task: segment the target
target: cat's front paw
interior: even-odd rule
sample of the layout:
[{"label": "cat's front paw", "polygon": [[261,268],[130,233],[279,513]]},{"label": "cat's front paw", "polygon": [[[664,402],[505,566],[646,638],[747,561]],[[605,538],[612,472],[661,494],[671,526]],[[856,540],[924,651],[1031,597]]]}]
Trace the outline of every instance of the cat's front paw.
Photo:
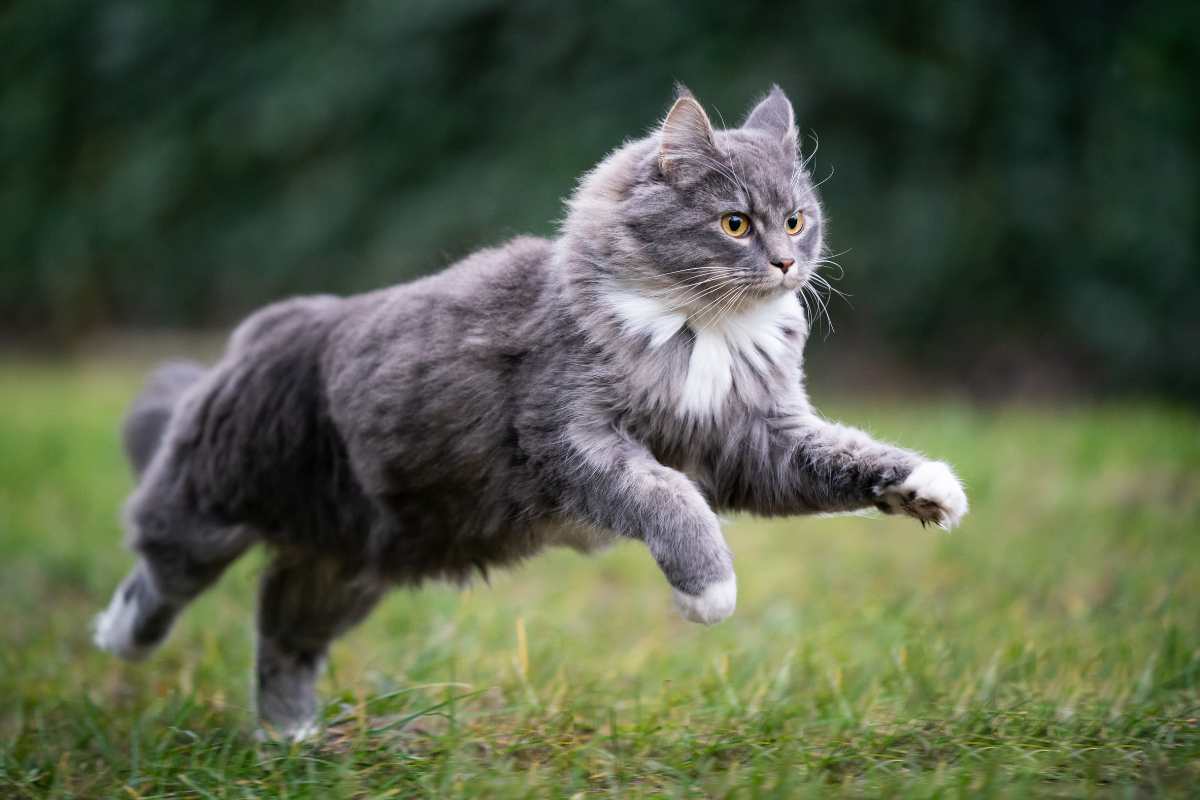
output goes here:
[{"label": "cat's front paw", "polygon": [[879,507],[889,513],[904,513],[917,519],[924,524],[933,523],[947,530],[957,526],[968,511],[968,502],[960,482],[947,464],[940,462],[930,461],[922,464],[912,471],[904,481],[884,488],[880,495]]},{"label": "cat's front paw", "polygon": [[694,595],[675,589],[673,591],[675,603],[680,612],[687,620],[707,625],[711,625],[721,621],[732,615],[736,607],[737,588],[735,576],[731,575],[729,578],[709,584],[700,594]]}]

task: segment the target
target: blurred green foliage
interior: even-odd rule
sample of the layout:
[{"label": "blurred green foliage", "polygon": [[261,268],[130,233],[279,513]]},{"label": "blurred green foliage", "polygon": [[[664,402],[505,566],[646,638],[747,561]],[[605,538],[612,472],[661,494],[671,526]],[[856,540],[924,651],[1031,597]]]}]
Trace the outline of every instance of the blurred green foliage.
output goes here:
[{"label": "blurred green foliage", "polygon": [[854,309],[834,303],[834,321],[850,333],[833,353],[851,356],[862,343],[926,374],[956,375],[969,386],[1002,391],[1035,371],[1075,385],[1200,396],[1200,97],[1200,7],[1193,3],[730,3],[388,2],[258,4],[17,0],[0,13],[0,326],[60,345],[100,326],[188,326],[226,324],[259,304],[295,292],[361,290],[427,273],[483,244],[522,232],[550,234],[575,178],[625,138],[641,134],[663,113],[678,78],[731,125],[772,81],[792,95],[803,130],[820,135],[816,169],[823,188]]}]

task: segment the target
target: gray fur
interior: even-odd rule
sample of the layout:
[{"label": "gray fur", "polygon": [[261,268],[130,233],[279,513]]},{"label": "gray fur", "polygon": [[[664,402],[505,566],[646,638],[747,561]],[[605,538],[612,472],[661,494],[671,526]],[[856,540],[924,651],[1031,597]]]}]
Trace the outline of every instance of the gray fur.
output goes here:
[{"label": "gray fur", "polygon": [[[437,578],[454,580],[528,558],[550,543],[589,547],[622,537],[643,542],[683,601],[694,601],[715,585],[732,585],[733,565],[715,511],[735,509],[776,516],[880,507],[889,512],[912,506],[883,501],[924,459],[816,416],[803,389],[802,356],[808,322],[784,319],[769,331],[778,348],[740,351],[730,362],[728,394],[708,412],[680,412],[694,350],[709,327],[807,288],[822,256],[822,215],[815,189],[799,160],[790,104],[777,87],[754,109],[741,129],[713,130],[702,108],[685,90],[658,131],[617,149],[579,183],[558,240],[521,238],[475,254],[426,279],[354,297],[299,297],[264,308],[239,325],[222,360],[206,372],[170,365],[154,375],[126,425],[131,460],[144,474],[126,509],[129,540],[142,559],[120,591],[136,595],[133,644],[98,632],[101,645],[130,656],[161,641],[176,613],[252,543],[264,541],[278,553],[261,588],[257,676],[260,714],[269,727],[294,732],[310,722],[315,708],[312,687],[329,641],[366,614],[386,587]],[[615,296],[647,298],[681,316],[678,328],[639,329],[613,304]],[[722,212],[749,212],[756,229],[748,241],[733,241],[717,224]],[[789,238],[782,220],[800,207],[807,226]],[[794,257],[797,267],[783,276],[769,262]]]},{"label": "gray fur", "polygon": [[185,390],[204,376],[206,370],[201,364],[180,361],[163,364],[152,374],[127,415],[122,430],[122,437],[126,454],[136,473],[141,476],[156,450],[171,416],[174,407]]}]

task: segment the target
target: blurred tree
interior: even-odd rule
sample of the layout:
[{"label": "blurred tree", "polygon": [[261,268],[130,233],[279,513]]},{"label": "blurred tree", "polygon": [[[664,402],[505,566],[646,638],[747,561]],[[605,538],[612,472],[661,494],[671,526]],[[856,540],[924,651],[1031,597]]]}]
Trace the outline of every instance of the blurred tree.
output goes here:
[{"label": "blurred tree", "polygon": [[0,327],[60,343],[100,325],[186,326],[228,323],[254,306],[289,293],[357,290],[407,279],[516,232],[549,234],[575,178],[620,141],[645,131],[664,111],[674,79],[682,79],[729,124],[773,81],[790,91],[811,147],[821,135],[816,165],[833,222],[832,238],[857,310],[833,305],[853,341],[933,371],[954,370],[973,385],[1003,389],[1009,373],[1037,364],[1101,386],[1200,396],[1199,56],[1200,7],[1193,3],[801,4],[564,4],[547,0],[258,4],[58,0],[16,0],[0,12],[0,254]]}]

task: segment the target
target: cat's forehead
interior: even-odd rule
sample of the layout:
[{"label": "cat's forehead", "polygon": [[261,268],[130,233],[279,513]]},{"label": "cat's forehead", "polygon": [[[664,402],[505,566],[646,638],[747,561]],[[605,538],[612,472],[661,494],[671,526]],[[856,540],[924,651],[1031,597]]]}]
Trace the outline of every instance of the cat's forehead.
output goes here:
[{"label": "cat's forehead", "polygon": [[802,200],[808,184],[798,162],[797,155],[790,143],[760,132],[736,129],[717,133],[717,145],[727,156],[739,190],[750,195],[747,199],[759,210],[784,212],[792,210]]}]

